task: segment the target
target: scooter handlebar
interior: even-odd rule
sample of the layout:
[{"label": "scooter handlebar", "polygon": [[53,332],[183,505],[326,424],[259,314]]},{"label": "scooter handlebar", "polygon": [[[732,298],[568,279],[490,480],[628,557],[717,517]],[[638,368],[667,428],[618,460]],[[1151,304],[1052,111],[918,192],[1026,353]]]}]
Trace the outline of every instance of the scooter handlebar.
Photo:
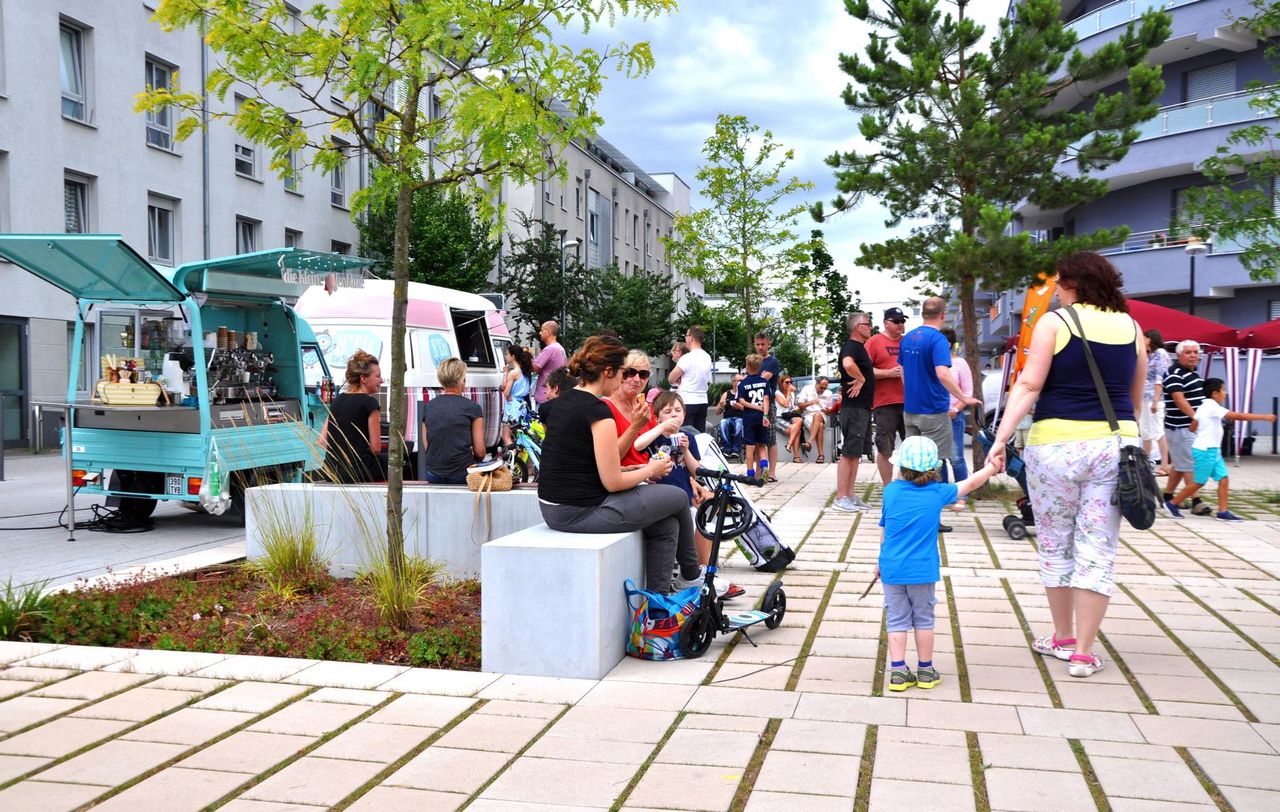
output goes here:
[{"label": "scooter handlebar", "polygon": [[757,477],[749,477],[742,475],[737,475],[727,471],[723,471],[704,467],[699,467],[696,472],[696,476],[700,478],[725,480],[760,487],[765,484],[763,480]]}]

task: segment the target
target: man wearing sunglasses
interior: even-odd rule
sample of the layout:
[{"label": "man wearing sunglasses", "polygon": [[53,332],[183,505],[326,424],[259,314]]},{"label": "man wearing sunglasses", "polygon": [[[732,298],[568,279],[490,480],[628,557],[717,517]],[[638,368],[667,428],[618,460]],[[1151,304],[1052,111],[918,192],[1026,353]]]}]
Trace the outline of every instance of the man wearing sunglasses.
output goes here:
[{"label": "man wearing sunglasses", "polygon": [[689,328],[685,336],[685,342],[689,349],[687,353],[682,355],[669,376],[669,383],[675,385],[684,402],[686,413],[685,425],[691,426],[699,433],[705,432],[706,419],[708,410],[707,388],[712,375],[712,362],[710,356],[702,348],[704,330],[696,325]]}]

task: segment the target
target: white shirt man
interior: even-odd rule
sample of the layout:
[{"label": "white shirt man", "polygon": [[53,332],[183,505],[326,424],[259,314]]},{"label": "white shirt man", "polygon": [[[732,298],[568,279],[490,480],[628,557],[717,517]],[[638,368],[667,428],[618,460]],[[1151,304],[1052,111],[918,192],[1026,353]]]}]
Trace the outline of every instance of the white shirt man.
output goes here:
[{"label": "white shirt man", "polygon": [[677,385],[677,390],[684,401],[686,414],[685,425],[691,426],[699,433],[704,432],[708,406],[707,390],[712,374],[712,362],[710,356],[701,348],[704,335],[702,328],[693,325],[686,333],[686,343],[689,347],[689,351],[682,355],[669,376],[670,383]]}]

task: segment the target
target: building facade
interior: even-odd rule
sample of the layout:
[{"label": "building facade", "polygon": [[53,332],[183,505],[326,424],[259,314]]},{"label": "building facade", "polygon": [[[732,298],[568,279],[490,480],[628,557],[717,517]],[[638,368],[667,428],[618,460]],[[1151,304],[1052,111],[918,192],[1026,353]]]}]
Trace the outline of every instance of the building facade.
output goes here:
[{"label": "building facade", "polygon": [[[290,181],[269,170],[270,154],[243,140],[229,127],[218,123],[180,143],[175,140],[176,114],[134,113],[134,97],[147,86],[201,87],[211,59],[198,30],[165,33],[150,19],[155,3],[144,0],[60,0],[46,3],[0,0],[0,233],[116,232],[154,265],[162,267],[224,255],[287,246],[346,253],[359,243],[349,205],[352,193],[361,186],[364,164],[354,150],[344,169],[324,174],[304,168]],[[30,402],[65,399],[75,305],[70,296],[16,267],[0,261],[0,390],[5,394],[5,442],[24,446],[30,436]],[[90,352],[79,378],[85,393],[96,374]],[[238,103],[229,93],[226,106]]]}]

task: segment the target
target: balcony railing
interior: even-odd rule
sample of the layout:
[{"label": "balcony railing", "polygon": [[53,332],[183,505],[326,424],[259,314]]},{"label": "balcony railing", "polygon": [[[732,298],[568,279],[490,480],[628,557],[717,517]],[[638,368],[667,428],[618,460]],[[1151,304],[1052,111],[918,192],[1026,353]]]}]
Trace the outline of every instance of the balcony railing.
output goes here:
[{"label": "balcony railing", "polygon": [[[1099,253],[1106,255],[1129,253],[1138,251],[1160,249],[1170,247],[1183,247],[1195,238],[1189,227],[1171,227],[1162,229],[1131,232],[1124,242],[1107,248],[1099,249]],[[1235,240],[1228,240],[1218,235],[1215,230],[1211,229],[1212,235],[1211,252],[1215,254],[1235,253],[1245,249],[1246,244]]]},{"label": "balcony railing", "polygon": [[1226,125],[1244,123],[1274,116],[1271,110],[1253,105],[1255,99],[1275,93],[1278,85],[1271,85],[1266,87],[1218,95],[1161,108],[1155,117],[1139,125],[1139,141],[1180,133]]},{"label": "balcony railing", "polygon": [[1068,23],[1066,27],[1076,32],[1078,38],[1082,39],[1129,23],[1140,18],[1146,12],[1152,10],[1170,9],[1194,3],[1201,0],[1120,0],[1097,9]]}]

